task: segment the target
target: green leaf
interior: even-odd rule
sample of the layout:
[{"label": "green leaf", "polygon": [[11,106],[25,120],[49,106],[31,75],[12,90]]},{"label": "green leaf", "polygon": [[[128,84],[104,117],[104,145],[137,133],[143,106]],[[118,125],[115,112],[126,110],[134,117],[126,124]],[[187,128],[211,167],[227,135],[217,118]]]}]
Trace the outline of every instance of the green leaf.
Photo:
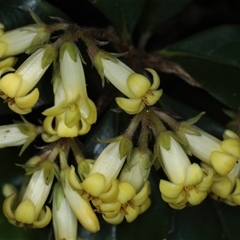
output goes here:
[{"label": "green leaf", "polygon": [[144,10],[139,21],[139,26],[143,34],[148,35],[153,32],[161,30],[160,25],[169,20],[178,14],[182,12],[191,1],[192,0],[167,0],[169,1],[163,0],[149,0],[145,6]]},{"label": "green leaf", "polygon": [[236,110],[239,109],[240,103],[240,94],[238,90],[240,89],[240,62],[239,58],[240,52],[240,47],[239,43],[240,39],[240,26],[224,25],[200,33],[165,48],[160,53],[164,56],[179,63],[195,80],[201,84],[206,91],[228,107]]},{"label": "green leaf", "polygon": [[46,21],[47,24],[50,20],[49,16],[56,16],[64,18],[66,20],[70,21],[70,18],[64,13],[59,9],[55,7],[47,2],[43,0],[7,0],[9,1],[4,0],[0,0],[0,22],[4,23],[5,26],[7,30],[19,27],[33,23],[33,21],[27,9],[27,7],[31,8],[34,12],[36,14],[40,17],[41,20]]},{"label": "green leaf", "polygon": [[111,0],[113,1],[105,0],[101,0],[97,1],[93,0],[89,0],[90,3],[101,11],[109,20],[117,30],[121,33],[122,37],[126,40],[131,40],[131,34],[133,30],[137,23],[141,13],[142,12],[145,5],[146,0],[131,1],[127,0]]}]

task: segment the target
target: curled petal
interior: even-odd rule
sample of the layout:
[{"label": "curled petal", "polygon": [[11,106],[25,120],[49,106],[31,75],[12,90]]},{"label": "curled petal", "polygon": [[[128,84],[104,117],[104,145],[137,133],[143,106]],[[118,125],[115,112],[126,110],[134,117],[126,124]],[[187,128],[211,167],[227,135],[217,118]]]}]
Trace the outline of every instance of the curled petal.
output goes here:
[{"label": "curled petal", "polygon": [[207,171],[207,175],[205,175],[202,181],[202,182],[197,185],[196,184],[196,188],[200,191],[205,192],[203,191],[208,191],[211,187],[212,186],[214,173],[212,169],[209,168]]},{"label": "curled petal", "polygon": [[100,199],[105,202],[110,202],[117,198],[119,191],[118,185],[118,181],[115,179],[113,179],[111,184],[110,189],[109,189],[105,192],[101,193],[99,196]]},{"label": "curled petal", "polygon": [[150,68],[145,68],[146,70],[152,74],[153,78],[153,82],[150,88],[152,90],[156,90],[160,85],[160,80],[159,76],[156,71]]},{"label": "curled petal", "polygon": [[9,219],[10,219],[14,220],[15,218],[14,214],[12,210],[14,203],[16,199],[16,195],[15,193],[10,195],[4,200],[3,205],[3,212],[5,216]]},{"label": "curled petal", "polygon": [[211,188],[211,191],[216,195],[224,199],[228,197],[228,196],[231,192],[233,188],[233,184],[232,183],[228,177],[224,177],[221,181],[215,182],[213,184]]},{"label": "curled petal", "polygon": [[19,108],[17,104],[13,103],[15,104],[8,103],[9,108],[16,113],[21,114],[19,115],[23,115],[31,112],[32,110],[32,108],[24,109]]},{"label": "curled petal", "polygon": [[85,135],[88,131],[89,133],[89,131],[91,127],[91,125],[89,125],[89,124],[84,121],[86,120],[81,119],[81,127],[79,131],[78,132],[79,135]]},{"label": "curled petal", "polygon": [[96,106],[92,100],[88,98],[89,109],[89,113],[86,117],[85,114],[81,111],[83,111],[81,107],[80,106],[80,111],[82,115],[82,116],[86,122],[86,123],[90,125],[96,122],[97,116],[97,111]]},{"label": "curled petal", "polygon": [[26,108],[31,108],[35,105],[39,98],[39,91],[36,87],[32,92],[22,97],[16,97],[15,99],[15,103],[17,104],[19,108],[28,109]]},{"label": "curled petal", "polygon": [[178,204],[170,204],[168,205],[174,209],[180,210],[186,207],[186,203],[182,203]]},{"label": "curled petal", "polygon": [[47,205],[46,207],[46,212],[42,209],[38,218],[38,220],[33,223],[33,226],[36,228],[42,228],[46,226],[50,221],[52,216],[50,208]]},{"label": "curled petal", "polygon": [[142,100],[140,99],[129,99],[121,97],[119,97],[115,98],[115,99],[119,107],[123,109],[123,110],[129,114],[136,114],[140,112],[144,107],[144,104],[142,104]]},{"label": "curled petal", "polygon": [[148,93],[145,95],[146,99],[144,102],[145,102],[147,103],[145,104],[150,106],[155,104],[161,97],[163,93],[163,91],[161,88],[160,90],[156,90],[152,91],[149,93]]},{"label": "curled petal", "polygon": [[46,133],[42,133],[41,136],[44,141],[50,143],[50,142],[54,142],[58,140],[60,137],[57,135],[53,135]]},{"label": "curled petal", "polygon": [[79,113],[77,106],[75,105],[77,104],[73,104],[67,108],[65,114],[65,122],[66,126],[70,128],[77,124],[81,117],[80,111]]},{"label": "curled petal", "polygon": [[197,190],[197,189],[194,188],[192,189],[188,192],[188,196],[187,198],[188,202],[192,205],[197,205],[201,203],[207,196],[207,192],[202,192]]},{"label": "curled petal", "polygon": [[179,205],[180,204],[184,204],[184,206],[187,202],[187,199],[185,195],[184,194],[180,194],[175,198],[169,198],[165,196],[162,194],[161,196],[163,200],[169,204]]},{"label": "curled petal", "polygon": [[137,205],[138,206],[144,203],[148,197],[150,193],[150,185],[148,181],[147,181],[142,188],[139,193],[134,196],[133,201],[134,205]]},{"label": "curled petal", "polygon": [[224,152],[214,151],[213,151],[210,156],[210,161],[213,167],[219,175],[223,176],[226,175],[232,170],[238,159],[238,158],[230,154]]},{"label": "curled petal", "polygon": [[78,190],[82,190],[82,187],[78,178],[77,179],[77,175],[76,175],[74,166],[71,166],[71,167],[68,178],[69,183],[73,189]]},{"label": "curled petal", "polygon": [[203,172],[199,165],[195,163],[191,164],[188,168],[184,182],[184,186],[194,186],[202,181],[204,176],[203,173]]},{"label": "curled petal", "polygon": [[66,106],[66,101],[64,101],[58,105],[52,107],[47,109],[41,113],[46,116],[51,116],[53,117],[63,113],[63,111],[64,113],[66,109],[65,104]]},{"label": "curled petal", "polygon": [[175,184],[168,181],[162,180],[160,180],[159,187],[161,193],[165,196],[169,198],[177,198],[179,196],[183,189],[183,185],[179,184]]},{"label": "curled petal", "polygon": [[140,205],[140,210],[139,214],[141,214],[145,212],[151,205],[151,199],[148,197],[143,204]]},{"label": "curled petal", "polygon": [[124,210],[128,213],[125,214],[125,218],[128,223],[129,221],[129,223],[134,221],[136,219],[140,212],[140,207],[138,206],[134,206],[134,208],[129,205],[128,205],[126,209]]},{"label": "curled petal", "polygon": [[129,183],[127,182],[120,182],[119,185],[119,193],[117,198],[119,202],[123,204],[127,202],[133,198],[135,196],[136,192],[135,188]]},{"label": "curled petal", "polygon": [[121,206],[120,202],[116,201],[117,202],[105,203],[101,203],[99,207],[103,215],[108,218],[113,218],[117,216],[118,215],[121,208]]},{"label": "curled petal", "polygon": [[123,221],[124,217],[124,213],[123,215],[122,211],[119,211],[117,215],[114,217],[108,217],[103,214],[103,216],[102,214],[104,220],[109,223],[112,224],[117,225],[115,224],[119,224]]},{"label": "curled petal", "polygon": [[57,131],[54,130],[52,126],[52,123],[54,119],[54,117],[46,117],[43,123],[44,130],[49,134],[57,134]]}]

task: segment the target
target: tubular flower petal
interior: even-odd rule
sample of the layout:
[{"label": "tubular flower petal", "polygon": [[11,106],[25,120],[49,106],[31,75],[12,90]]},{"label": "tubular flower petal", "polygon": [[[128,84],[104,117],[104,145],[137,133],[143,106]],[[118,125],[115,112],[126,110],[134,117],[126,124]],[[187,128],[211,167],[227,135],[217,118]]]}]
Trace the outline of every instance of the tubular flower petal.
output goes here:
[{"label": "tubular flower petal", "polygon": [[46,46],[45,48],[40,48],[29,57],[22,64],[14,73],[9,73],[4,76],[0,79],[0,90],[2,93],[0,96],[7,102],[9,107],[14,111],[20,114],[25,114],[31,111],[32,108],[36,103],[39,97],[39,93],[38,89],[34,89],[31,93],[31,91],[35,86],[49,67],[55,56],[53,53],[53,56],[48,58],[47,63],[43,67],[43,62],[45,58],[45,53],[51,51],[55,52],[54,48],[50,46]]},{"label": "tubular flower petal", "polygon": [[[95,63],[98,62],[96,58],[101,58],[101,68],[103,68],[103,75],[120,91],[130,99],[116,98],[117,104],[125,111],[130,114],[134,114],[138,113],[146,106],[150,106],[154,104],[158,101],[162,94],[162,90],[157,90],[160,84],[160,79],[156,72],[152,69],[147,68],[146,70],[152,74],[153,78],[153,82],[152,85],[148,78],[143,75],[136,73],[131,69],[123,63],[114,57],[106,57],[100,52],[95,58]],[[95,65],[98,68],[99,67]]]},{"label": "tubular flower petal", "polygon": [[159,138],[161,157],[162,155],[162,162],[164,170],[170,181],[160,180],[159,187],[163,200],[169,203],[170,206],[177,209],[181,209],[185,207],[187,203],[194,205],[200,204],[206,197],[211,186],[213,181],[213,173],[209,170],[207,171],[203,169],[195,163],[191,164],[186,154],[183,150],[180,144],[170,135],[166,133],[162,133]]}]

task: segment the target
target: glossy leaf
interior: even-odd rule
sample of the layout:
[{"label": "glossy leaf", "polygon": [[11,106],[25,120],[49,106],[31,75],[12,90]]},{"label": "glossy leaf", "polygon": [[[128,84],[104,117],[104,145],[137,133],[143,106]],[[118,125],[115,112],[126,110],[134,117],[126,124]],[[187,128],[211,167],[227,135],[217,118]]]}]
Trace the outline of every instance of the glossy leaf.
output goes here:
[{"label": "glossy leaf", "polygon": [[28,24],[33,23],[33,21],[27,9],[27,7],[31,8],[43,21],[49,22],[50,20],[49,16],[56,16],[64,18],[66,20],[70,20],[70,18],[64,13],[59,9],[55,7],[47,2],[43,0],[11,0],[7,1],[5,0],[1,0],[0,3],[0,22],[5,24],[6,30],[11,29],[23,26]]},{"label": "glossy leaf", "polygon": [[146,0],[133,1],[123,0],[115,0],[111,1],[107,0],[103,0],[97,1],[93,0],[89,0],[89,2],[93,4],[93,6],[97,7],[109,20],[117,30],[121,33],[122,37],[126,40],[131,40],[131,34],[138,21],[139,18],[144,8]]},{"label": "glossy leaf", "polygon": [[240,27],[236,26],[224,25],[225,26],[216,27],[195,35],[163,49],[160,53],[164,56],[179,63],[193,78],[202,85],[204,89],[217,99],[228,107],[236,110],[239,109],[240,103],[240,95],[238,90],[240,89],[240,60],[239,62],[240,47],[239,43],[240,37]]},{"label": "glossy leaf", "polygon": [[161,0],[155,1],[157,0],[148,0],[146,4],[143,12],[140,19],[139,24],[140,30],[141,28],[142,33],[147,34],[156,31],[160,31],[159,26],[165,22],[169,20],[178,14],[182,12],[191,1],[192,0],[168,0],[170,1]]}]

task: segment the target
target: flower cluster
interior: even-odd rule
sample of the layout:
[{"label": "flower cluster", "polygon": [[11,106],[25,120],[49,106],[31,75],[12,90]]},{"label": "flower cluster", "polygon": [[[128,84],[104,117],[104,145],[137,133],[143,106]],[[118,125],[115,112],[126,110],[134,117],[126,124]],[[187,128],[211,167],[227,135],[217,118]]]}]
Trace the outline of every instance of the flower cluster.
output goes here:
[{"label": "flower cluster", "polygon": [[[0,148],[22,146],[20,154],[40,135],[44,144],[40,153],[35,155],[22,165],[25,171],[25,178],[19,191],[7,183],[2,190],[6,198],[3,203],[3,212],[9,222],[15,226],[29,228],[43,228],[52,220],[55,239],[77,239],[77,231],[78,223],[88,231],[94,233],[100,230],[99,215],[109,224],[119,224],[123,221],[131,222],[151,207],[151,190],[149,175],[152,168],[161,168],[165,174],[159,181],[159,188],[162,199],[175,209],[198,205],[208,196],[231,205],[240,205],[240,139],[238,135],[229,130],[225,130],[222,141],[193,125],[202,115],[180,123],[172,112],[152,106],[158,104],[163,92],[160,87],[160,79],[156,71],[146,67],[146,73],[139,74],[117,58],[115,54],[111,54],[99,48],[100,42],[94,38],[89,30],[64,22],[47,25],[35,16],[36,23],[31,25],[9,31],[4,31],[4,26],[0,23],[0,96],[12,111],[21,115],[31,113],[40,101],[41,89],[37,86],[52,68],[52,74],[49,80],[49,87],[53,89],[54,100],[51,106],[42,111],[38,127],[30,123],[22,116],[23,122],[0,126]],[[106,140],[101,141],[108,144],[95,159],[84,159],[79,141],[82,135],[86,135],[97,120],[98,109],[88,90],[88,76],[85,76],[85,62],[78,47],[78,40],[82,40],[87,47],[87,52],[93,65],[102,79],[107,79],[123,96],[116,96],[115,101],[121,110],[133,116],[128,126],[122,135]],[[21,64],[17,66],[17,56],[23,53],[28,56]],[[199,160],[193,162],[194,157]]]}]

